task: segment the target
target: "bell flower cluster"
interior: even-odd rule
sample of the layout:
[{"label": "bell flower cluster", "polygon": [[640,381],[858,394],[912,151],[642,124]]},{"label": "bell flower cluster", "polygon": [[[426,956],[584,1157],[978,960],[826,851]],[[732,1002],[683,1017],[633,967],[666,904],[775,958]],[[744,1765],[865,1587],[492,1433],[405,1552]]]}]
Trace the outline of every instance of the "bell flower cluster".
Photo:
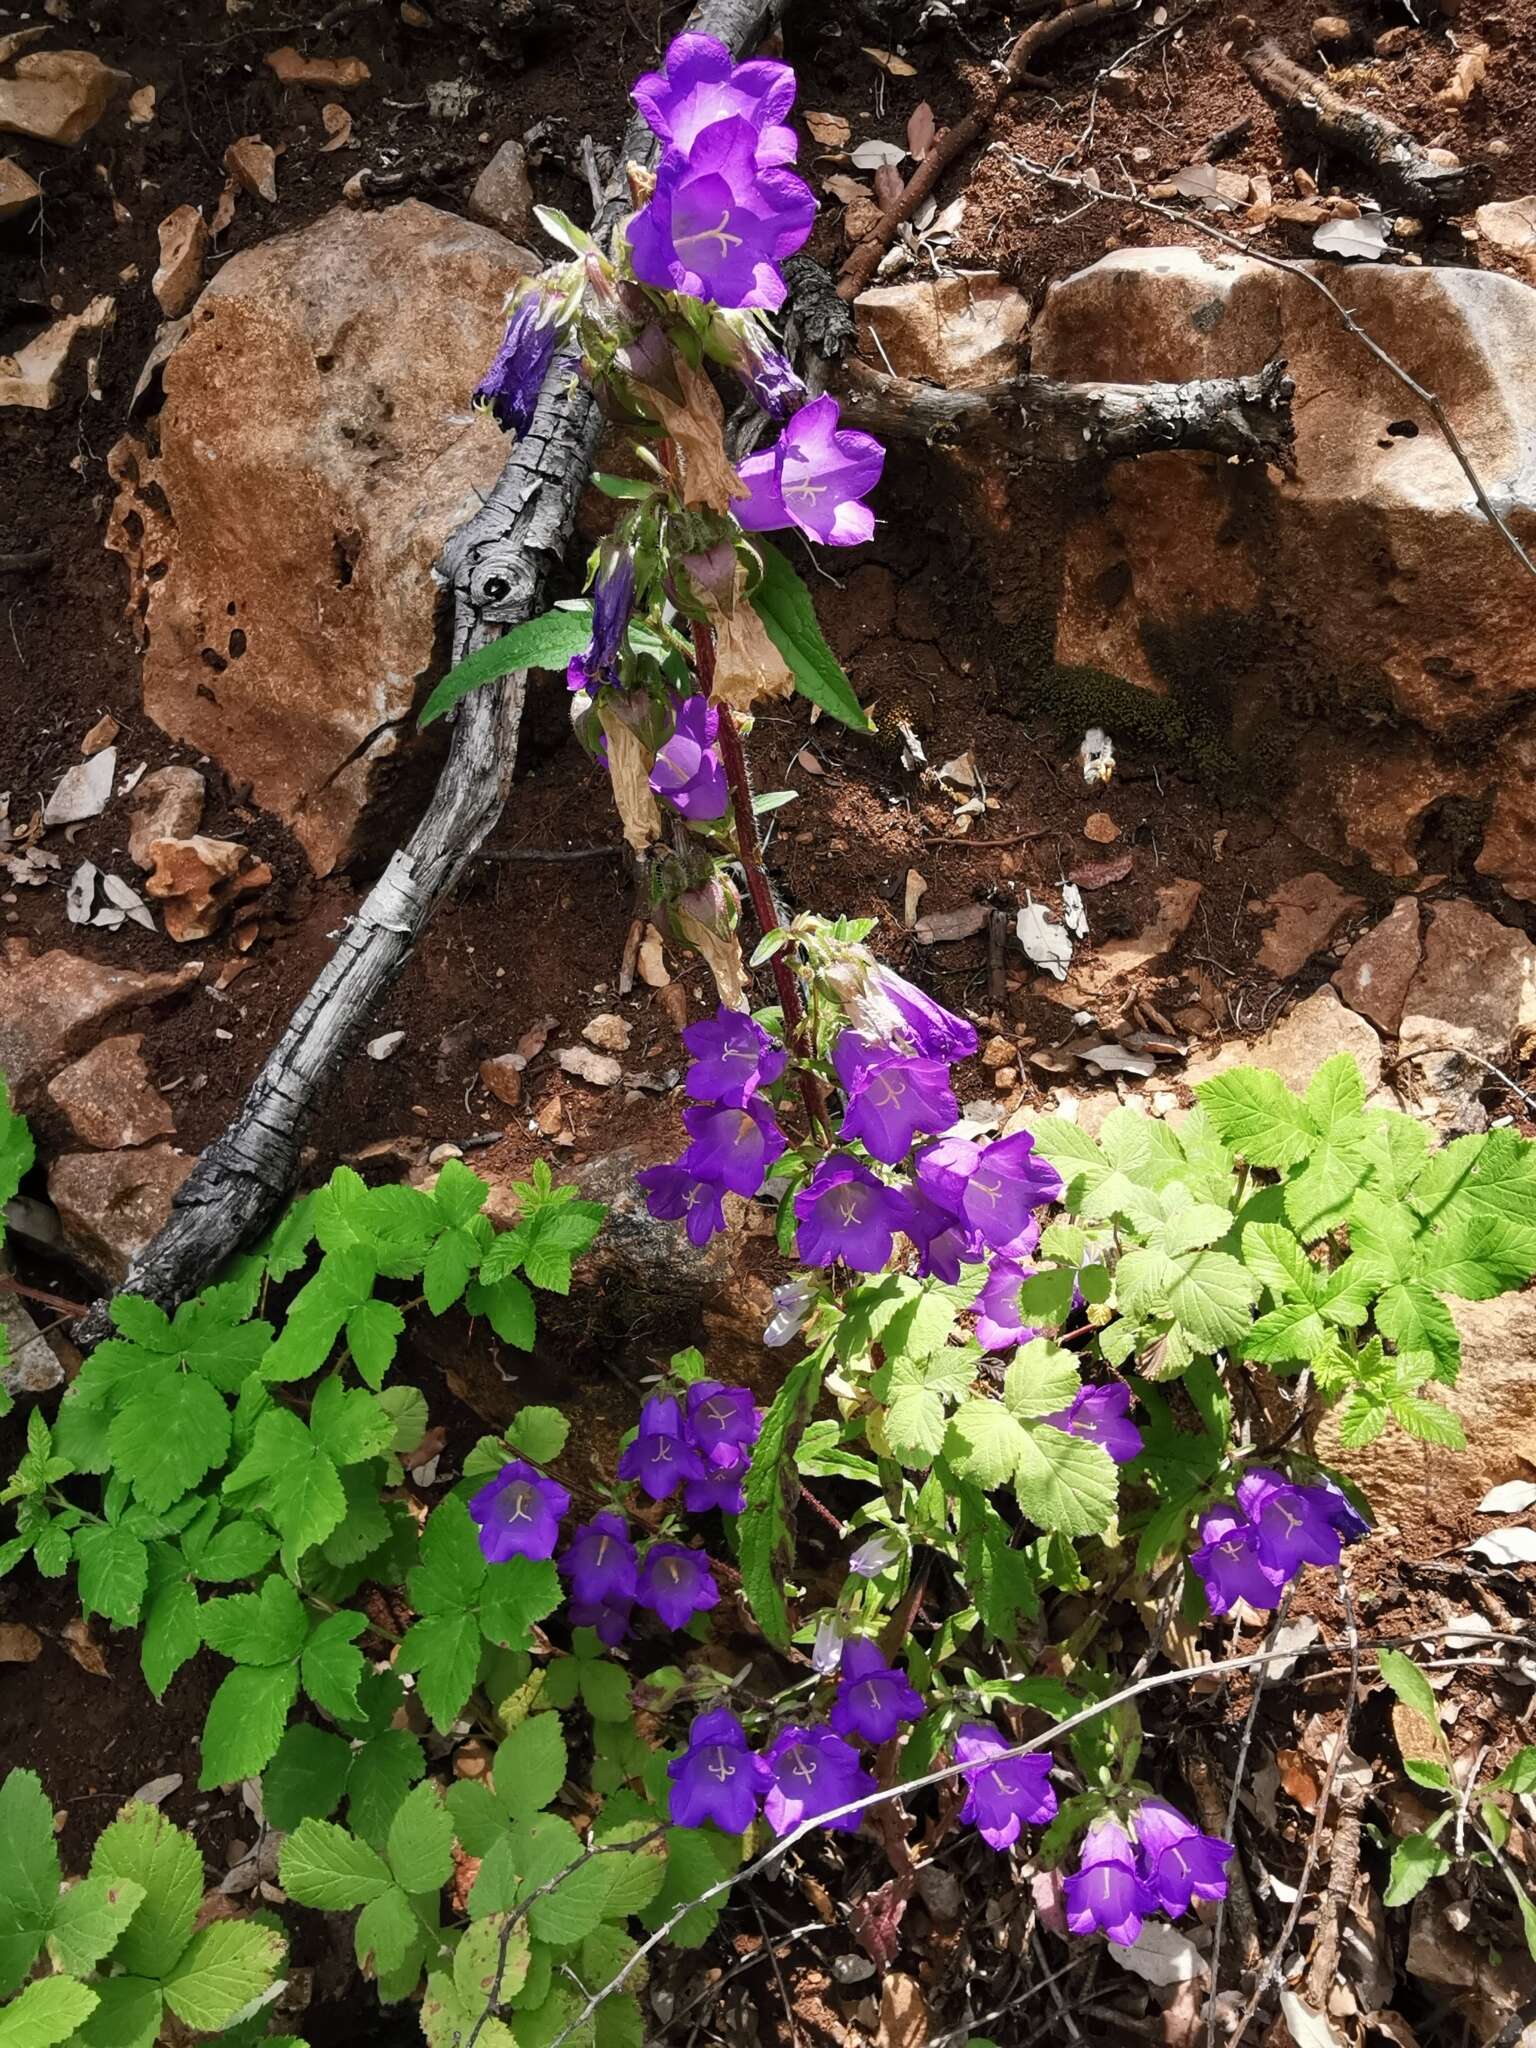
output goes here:
[{"label": "bell flower cluster", "polygon": [[1130,1947],[1140,1939],[1145,1921],[1157,1915],[1176,1920],[1189,1910],[1195,1900],[1219,1901],[1227,1892],[1225,1869],[1233,1854],[1232,1844],[1202,1832],[1166,1801],[1147,1796],[1125,1824],[1108,1815],[1094,1822],[1085,1833],[1076,1868],[1063,1881],[1068,1931],[1078,1935],[1103,1934],[1114,1944]]},{"label": "bell flower cluster", "polygon": [[1338,1565],[1343,1547],[1369,1534],[1369,1525],[1341,1490],[1331,1482],[1298,1483],[1276,1470],[1255,1467],[1246,1472],[1237,1486],[1235,1501],[1209,1509],[1199,1521],[1200,1546],[1191,1554],[1191,1565],[1202,1581],[1211,1613],[1221,1617],[1240,1600],[1261,1611],[1276,1608],[1285,1590],[1305,1564]]}]

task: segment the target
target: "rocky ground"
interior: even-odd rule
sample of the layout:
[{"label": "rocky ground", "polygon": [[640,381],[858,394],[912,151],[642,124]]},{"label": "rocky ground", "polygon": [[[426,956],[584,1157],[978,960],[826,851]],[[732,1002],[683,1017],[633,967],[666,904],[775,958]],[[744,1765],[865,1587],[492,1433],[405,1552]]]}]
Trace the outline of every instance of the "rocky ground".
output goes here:
[{"label": "rocky ground", "polygon": [[[1001,1127],[1044,1107],[1094,1125],[1119,1101],[1173,1115],[1202,1074],[1251,1057],[1298,1079],[1345,1047],[1378,1090],[1448,1131],[1531,1121],[1528,1062],[1536,1026],[1536,741],[1531,577],[1483,516],[1433,416],[1303,280],[1259,259],[1305,259],[1417,383],[1437,393],[1513,539],[1536,547],[1536,57],[1525,0],[1434,16],[1364,0],[1345,18],[1273,0],[1256,29],[1431,149],[1487,169],[1476,203],[1445,219],[1379,211],[1361,167],[1293,146],[1238,58],[1254,32],[1219,6],[1145,7],[1059,42],[912,226],[857,309],[865,361],[955,389],[1034,373],[1138,381],[1253,372],[1283,354],[1296,381],[1294,474],[1182,454],[1042,469],[1009,446],[893,452],[876,539],[816,586],[824,624],[880,731],[864,740],[788,706],[757,721],[758,786],[795,793],[774,816],[768,859],[786,904],[876,917],[878,949],[985,1027],[967,1092]],[[444,744],[412,715],[444,660],[431,565],[504,458],[499,431],[467,409],[512,278],[543,261],[532,201],[589,211],[580,145],[618,137],[627,77],[653,58],[657,23],[627,7],[415,0],[332,9],[322,24],[268,0],[52,0],[36,18],[0,16],[0,462],[0,677],[0,1066],[39,1135],[41,1164],[13,1225],[28,1280],[70,1302],[119,1277],[244,1089],[438,775]],[[706,1004],[698,966],[648,936],[632,993],[617,993],[632,911],[603,787],[566,730],[563,687],[535,688],[502,828],[335,1082],[310,1141],[312,1165],[422,1176],[454,1148],[495,1180],[541,1157],[607,1195],[675,1143],[680,1028]],[[840,0],[792,10],[786,30],[827,212],[814,250],[833,264],[869,225],[881,173],[963,112],[1024,14]],[[1466,1460],[1354,1454],[1385,1525],[1363,1571],[1381,1611],[1419,1621],[1530,1596],[1474,1577],[1460,1557],[1489,1486],[1536,1472],[1529,1300],[1464,1307]],[[749,1369],[772,1243],[750,1239],[742,1267],[684,1260],[631,1213],[581,1329],[555,1332],[515,1389],[586,1401],[598,1438],[621,1429],[630,1396],[598,1368],[620,1337],[628,1377],[702,1330]],[[92,1781],[106,1799],[175,1764],[160,1749],[201,1713],[194,1668],[153,1731],[113,1706]],[[508,1404],[505,1360],[444,1325],[416,1361],[465,1403],[448,1445]],[[79,1676],[52,1644],[32,1698],[0,1704],[0,1743],[70,1743],[47,1703]],[[26,1385],[57,1379],[71,1354],[1,1295]],[[1113,779],[1087,781],[1078,750],[1091,726],[1110,736]],[[1419,1982],[1469,1992],[1461,1957],[1437,1979],[1421,1954]],[[218,1856],[238,1815],[201,1816]],[[1109,189],[1152,199],[1151,216],[1101,198]],[[1061,942],[1075,888],[1087,930]]]}]

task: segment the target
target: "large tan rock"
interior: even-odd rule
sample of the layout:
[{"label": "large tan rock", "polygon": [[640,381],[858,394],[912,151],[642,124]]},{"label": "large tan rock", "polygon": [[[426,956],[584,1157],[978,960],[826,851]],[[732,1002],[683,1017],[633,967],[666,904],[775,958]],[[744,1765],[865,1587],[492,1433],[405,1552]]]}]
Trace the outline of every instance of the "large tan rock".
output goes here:
[{"label": "large tan rock", "polygon": [[6,221],[23,212],[40,198],[41,188],[37,183],[13,157],[0,157],[0,222]]},{"label": "large tan rock", "polygon": [[0,130],[66,146],[78,143],[94,127],[118,93],[132,86],[131,77],[104,64],[94,53],[81,50],[32,50],[14,60],[11,77],[0,79]]},{"label": "large tan rock", "polygon": [[58,949],[35,957],[23,941],[9,941],[0,962],[0,1073],[6,1077],[14,1101],[23,1108],[36,1100],[45,1082],[71,1059],[99,1041],[108,1027],[136,1011],[159,1006],[199,979],[201,962],[191,962],[174,973],[142,974],[105,967]]},{"label": "large tan rock", "polygon": [[490,230],[413,201],[375,213],[338,209],[298,233],[274,238],[231,258],[203,292],[187,333],[165,366],[159,455],[120,443],[112,467],[122,486],[108,543],[126,555],[135,584],[130,606],[148,635],[143,680],[145,708],[173,736],[210,755],[263,806],[290,822],[318,873],[345,859],[381,765],[395,750],[433,656],[437,597],[431,570],[445,540],[497,478],[508,448],[503,434],[467,402],[500,337],[504,294],[533,260]]},{"label": "large tan rock", "polygon": [[1213,1054],[1191,1058],[1182,1077],[1190,1087],[1237,1066],[1256,1066],[1277,1071],[1292,1090],[1304,1090],[1319,1067],[1328,1059],[1344,1051],[1354,1056],[1360,1068],[1368,1096],[1378,1091],[1382,1072],[1381,1046],[1375,1032],[1362,1016],[1343,1005],[1332,987],[1324,984],[1254,1041],[1233,1040]]},{"label": "large tan rock", "polygon": [[1469,1448],[1460,1454],[1421,1444],[1393,1427],[1368,1447],[1351,1450],[1341,1446],[1333,1417],[1325,1419],[1317,1441],[1320,1455],[1360,1483],[1384,1531],[1401,1530],[1412,1539],[1415,1555],[1428,1555],[1475,1534],[1475,1504],[1495,1485],[1514,1478],[1536,1478],[1536,1404],[1531,1395],[1530,1360],[1536,1353],[1536,1294],[1526,1292],[1481,1302],[1449,1303],[1462,1339],[1462,1368],[1456,1388],[1435,1392],[1462,1420]]},{"label": "large tan rock", "polygon": [[[1469,758],[1467,739],[1521,709],[1536,662],[1536,612],[1529,577],[1478,510],[1467,480],[1432,420],[1304,282],[1250,259],[1182,247],[1120,250],[1052,288],[1032,334],[1031,369],[1059,377],[1140,381],[1250,372],[1283,354],[1297,383],[1295,478],[1265,477],[1208,458],[1170,453],[1115,465],[1070,521],[1062,556],[1055,653],[1159,691],[1197,678],[1242,739],[1268,733],[1278,763],[1296,771],[1289,817],[1298,833],[1327,854],[1365,851],[1397,873],[1415,873],[1418,832],[1439,797],[1495,792],[1494,820],[1480,865],[1520,894],[1536,894],[1536,736]],[[1347,272],[1347,302],[1372,336],[1442,398],[1487,489],[1527,548],[1536,547],[1536,386],[1525,368],[1536,356],[1536,288],[1493,271],[1379,265]],[[1313,728],[1303,762],[1295,751],[1304,724]]]},{"label": "large tan rock", "polygon": [[1518,256],[1529,273],[1536,278],[1536,194],[1513,200],[1491,202],[1478,208],[1474,216],[1475,225],[1484,238],[1508,254]]},{"label": "large tan rock", "polygon": [[59,1215],[68,1245],[85,1264],[115,1285],[125,1278],[131,1258],[151,1240],[168,1218],[176,1192],[193,1168],[193,1157],[161,1143],[135,1150],[63,1154],[50,1164],[47,1177],[48,1195]]},{"label": "large tan rock", "polygon": [[1522,932],[1505,925],[1470,902],[1459,900],[1436,905],[1430,912],[1421,961],[1405,999],[1399,1034],[1401,1056],[1414,1058],[1414,1072],[1427,1086],[1455,1100],[1467,1100],[1489,1084],[1491,1078],[1480,1060],[1503,1066],[1514,1048],[1524,1051],[1536,1030],[1536,950]]},{"label": "large tan rock", "polygon": [[50,1098],[64,1113],[76,1137],[93,1148],[112,1149],[137,1146],[175,1133],[175,1119],[168,1101],[154,1086],[141,1054],[142,1032],[107,1038],[56,1075],[47,1088]]},{"label": "large tan rock", "polygon": [[43,411],[58,403],[63,394],[65,372],[82,339],[98,337],[110,330],[115,320],[116,300],[107,294],[92,299],[81,312],[55,320],[12,355],[0,355],[0,406]]},{"label": "large tan rock", "polygon": [[1356,941],[1332,980],[1345,1002],[1385,1033],[1397,1034],[1406,997],[1421,960],[1420,905],[1414,897],[1400,898],[1389,915]]},{"label": "large tan rock", "polygon": [[929,381],[953,388],[974,388],[1016,375],[1029,324],[1029,301],[1023,293],[993,273],[982,272],[874,287],[861,294],[854,305],[864,353],[874,362],[886,361],[895,375]]}]

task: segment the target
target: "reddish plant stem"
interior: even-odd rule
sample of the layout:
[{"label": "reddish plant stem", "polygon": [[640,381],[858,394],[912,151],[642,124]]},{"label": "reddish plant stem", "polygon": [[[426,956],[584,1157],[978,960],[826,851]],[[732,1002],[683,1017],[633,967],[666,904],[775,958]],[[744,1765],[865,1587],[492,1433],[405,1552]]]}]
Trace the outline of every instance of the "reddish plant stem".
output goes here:
[{"label": "reddish plant stem", "polygon": [[[730,706],[716,698],[719,749],[730,793],[740,859],[755,917],[764,936],[777,927],[779,920],[766,872],[741,737]],[[770,963],[783,1017],[786,1042],[801,1061],[813,1055],[800,996],[786,949],[781,947]],[[798,1071],[799,1085],[813,1134],[825,1137],[828,1129],[823,1092],[818,1078],[803,1064]],[[706,695],[713,697],[715,666],[713,632],[704,621],[693,620],[692,627],[697,673]]]},{"label": "reddish plant stem", "polygon": [[0,1291],[37,1302],[60,1311],[67,1316],[80,1317],[88,1313],[88,1305],[25,1284],[8,1276],[0,1276]]}]

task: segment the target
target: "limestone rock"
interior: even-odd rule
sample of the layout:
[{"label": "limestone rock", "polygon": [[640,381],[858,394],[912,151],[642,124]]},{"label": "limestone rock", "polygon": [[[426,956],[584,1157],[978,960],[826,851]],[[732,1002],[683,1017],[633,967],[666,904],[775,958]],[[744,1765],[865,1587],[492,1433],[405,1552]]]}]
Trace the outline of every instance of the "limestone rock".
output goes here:
[{"label": "limestone rock", "polygon": [[47,1180],[49,1196],[60,1216],[68,1245],[89,1267],[115,1286],[125,1278],[131,1258],[151,1240],[168,1218],[174,1196],[196,1163],[191,1156],[163,1143],[135,1150],[63,1154],[50,1165]]},{"label": "limestone rock", "polygon": [[187,333],[165,365],[159,460],[121,443],[110,463],[123,488],[107,543],[126,555],[135,585],[130,606],[147,633],[144,707],[171,735],[212,756],[264,806],[291,824],[318,873],[346,858],[381,767],[400,743],[422,677],[433,664],[437,595],[431,571],[443,543],[499,475],[507,448],[499,429],[465,402],[500,340],[504,295],[533,260],[485,228],[411,200],[381,212],[334,211],[298,233],[272,238],[231,258],[205,288]]},{"label": "limestone rock", "polygon": [[177,208],[161,222],[158,231],[160,261],[151,284],[156,299],[168,318],[175,318],[186,312],[202,287],[202,264],[209,245],[209,231],[199,211],[188,204]]},{"label": "limestone rock", "polygon": [[187,839],[197,834],[202,820],[206,791],[205,780],[201,772],[189,766],[171,765],[144,776],[132,794],[133,813],[127,843],[130,857],[142,871],[155,865],[151,848],[156,839]]},{"label": "limestone rock", "polygon": [[194,943],[212,935],[223,921],[235,899],[244,892],[236,879],[246,852],[239,843],[198,834],[186,839],[162,838],[151,841],[147,849],[153,865],[144,892],[162,905],[166,932],[176,943]]},{"label": "limestone rock", "polygon": [[118,93],[132,86],[130,76],[106,65],[93,53],[81,50],[45,51],[33,50],[15,59],[9,77],[0,80],[0,130],[67,146],[76,144],[94,127]]},{"label": "limestone rock", "polygon": [[518,1108],[522,1097],[524,1060],[518,1054],[504,1054],[481,1061],[479,1071],[482,1084],[492,1096],[509,1108]]},{"label": "limestone rock", "polygon": [[1454,1389],[1436,1389],[1435,1396],[1462,1417],[1469,1449],[1461,1455],[1424,1445],[1392,1427],[1372,1445],[1351,1450],[1341,1446],[1333,1417],[1325,1419],[1318,1438],[1318,1454],[1361,1484],[1385,1530],[1400,1529],[1409,1535],[1419,1556],[1468,1540],[1476,1531],[1472,1510],[1491,1486],[1513,1478],[1536,1478],[1536,1405],[1531,1399],[1530,1360],[1536,1353],[1536,1293],[1505,1294],[1483,1302],[1449,1301],[1462,1341],[1462,1372]]},{"label": "limestone rock", "polygon": [[1254,1041],[1231,1041],[1214,1054],[1190,1060],[1183,1077],[1190,1087],[1237,1066],[1254,1066],[1276,1070],[1292,1089],[1304,1090],[1321,1064],[1340,1052],[1353,1053],[1360,1067],[1368,1096],[1375,1094],[1381,1082],[1382,1062],[1380,1042],[1367,1020],[1343,1005],[1332,987],[1325,985],[1294,1007],[1285,1017]]},{"label": "limestone rock", "polygon": [[38,199],[41,189],[36,182],[14,158],[4,157],[0,159],[0,222],[8,220],[21,213]]},{"label": "limestone rock", "polygon": [[285,46],[267,53],[264,61],[284,85],[307,85],[339,90],[351,89],[368,82],[371,76],[370,68],[361,58],[349,57],[328,59],[305,56],[292,46]]},{"label": "limestone rock", "polygon": [[42,1394],[56,1388],[64,1378],[64,1367],[21,1300],[13,1294],[0,1290],[0,1386],[11,1396]]},{"label": "limestone rock", "polygon": [[[1046,375],[1138,381],[1249,372],[1283,354],[1305,400],[1296,407],[1296,477],[1255,483],[1236,466],[1170,453],[1112,466],[1100,497],[1068,516],[1057,617],[1056,655],[1161,690],[1187,680],[1192,667],[1223,676],[1231,725],[1247,740],[1268,732],[1297,772],[1290,809],[1297,831],[1323,849],[1329,831],[1359,845],[1352,796],[1378,812],[1377,831],[1402,849],[1392,871],[1415,872],[1415,830],[1392,821],[1390,796],[1372,781],[1378,766],[1426,791],[1418,815],[1470,774],[1456,747],[1466,734],[1521,707],[1536,660],[1536,619],[1528,576],[1479,512],[1464,474],[1432,421],[1303,281],[1250,259],[1184,247],[1119,250],[1052,288],[1032,334],[1031,369]],[[1432,390],[1457,393],[1455,418],[1471,460],[1527,548],[1536,545],[1536,388],[1517,366],[1536,357],[1536,287],[1488,270],[1377,265],[1350,271],[1350,306],[1363,326]],[[1536,791],[1502,745],[1471,777],[1529,827],[1522,886],[1536,890]],[[1316,747],[1339,761],[1323,789],[1294,757],[1297,718],[1277,680],[1307,694]],[[1357,704],[1368,711],[1343,737],[1323,727],[1331,712],[1346,726]],[[1512,879],[1485,856],[1483,871]],[[1518,836],[1506,816],[1504,844]]]},{"label": "limestone rock", "polygon": [[1490,1082],[1486,1069],[1459,1056],[1462,1049],[1502,1067],[1514,1046],[1523,1046],[1536,1028],[1536,950],[1521,931],[1510,928],[1469,902],[1457,900],[1431,908],[1421,962],[1406,996],[1399,1034],[1402,1055],[1423,1054],[1413,1062],[1413,1073],[1436,1093],[1465,1103]]},{"label": "limestone rock", "polygon": [[981,272],[874,287],[861,294],[854,305],[859,328],[872,361],[887,359],[894,374],[957,388],[974,388],[1016,375],[1029,324],[1029,302],[1022,292],[993,273]]},{"label": "limestone rock", "polygon": [[8,941],[0,961],[0,1072],[6,1075],[14,1102],[25,1108],[37,1099],[45,1082],[67,1061],[95,1044],[109,1027],[136,1010],[159,1006],[198,980],[202,962],[191,962],[174,973],[143,974],[105,967],[58,949],[36,957],[22,941]]},{"label": "limestone rock", "polygon": [[1388,1035],[1397,1035],[1407,993],[1421,959],[1419,902],[1413,897],[1400,898],[1390,914],[1356,942],[1331,980],[1346,1003]]},{"label": "limestone rock", "polygon": [[1475,225],[1484,238],[1509,254],[1519,257],[1530,274],[1536,278],[1536,194],[1519,199],[1492,202],[1478,208],[1474,216]]},{"label": "limestone rock", "polygon": [[116,301],[105,294],[90,301],[82,311],[55,321],[13,355],[0,355],[0,406],[45,411],[60,401],[64,373],[80,339],[104,334],[115,321]]},{"label": "limestone rock", "polygon": [[477,179],[470,196],[469,211],[474,218],[518,241],[523,240],[532,229],[534,197],[528,174],[524,149],[519,141],[509,140],[501,145]]},{"label": "limestone rock", "polygon": [[632,1039],[632,1027],[628,1020],[613,1012],[605,1012],[597,1015],[582,1027],[582,1035],[592,1045],[604,1052],[616,1054],[628,1050]]},{"label": "limestone rock", "polygon": [[1366,908],[1364,901],[1343,891],[1326,873],[1313,871],[1281,884],[1257,909],[1273,914],[1274,922],[1264,936],[1257,958],[1257,964],[1281,980],[1294,975],[1319,951],[1330,942],[1341,925]]},{"label": "limestone rock", "polygon": [[176,1126],[170,1105],[153,1084],[141,1055],[143,1033],[109,1037],[58,1073],[48,1085],[49,1098],[63,1111],[75,1135],[87,1145],[101,1149],[131,1148],[174,1133]]},{"label": "limestone rock", "polygon": [[268,204],[275,204],[277,199],[275,172],[276,152],[258,136],[250,135],[235,139],[225,152],[224,165],[234,182],[244,191]]}]

